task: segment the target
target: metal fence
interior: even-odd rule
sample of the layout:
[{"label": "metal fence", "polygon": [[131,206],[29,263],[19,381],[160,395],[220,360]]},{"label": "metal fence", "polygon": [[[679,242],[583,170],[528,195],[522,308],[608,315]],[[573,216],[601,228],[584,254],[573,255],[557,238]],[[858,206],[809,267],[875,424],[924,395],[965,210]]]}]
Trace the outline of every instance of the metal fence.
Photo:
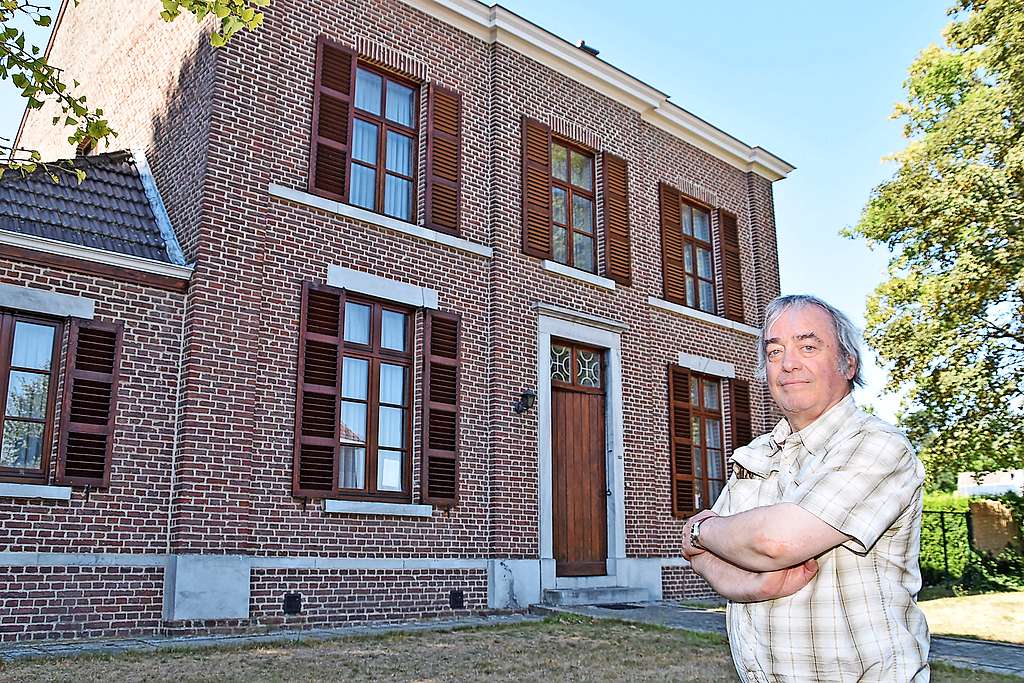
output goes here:
[{"label": "metal fence", "polygon": [[966,511],[944,510],[923,510],[920,564],[924,585],[936,585],[942,583],[952,584],[960,580],[973,552],[970,544],[971,532],[971,522],[970,513]]}]

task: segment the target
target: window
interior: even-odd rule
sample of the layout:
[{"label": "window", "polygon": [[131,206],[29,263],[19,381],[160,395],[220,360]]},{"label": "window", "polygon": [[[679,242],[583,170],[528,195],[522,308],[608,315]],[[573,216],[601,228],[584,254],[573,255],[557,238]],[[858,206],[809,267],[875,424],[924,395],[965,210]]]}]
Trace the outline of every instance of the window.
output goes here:
[{"label": "window", "polygon": [[589,272],[596,272],[596,263],[594,171],[594,155],[561,141],[552,141],[551,148],[552,256],[555,261]]},{"label": "window", "polygon": [[359,64],[356,69],[350,176],[349,203],[381,214],[412,222],[415,208],[415,189],[418,107],[418,89],[415,84]]},{"label": "window", "polygon": [[0,477],[44,482],[47,477],[53,425],[56,376],[59,363],[59,347],[62,331],[60,323],[16,314],[5,313],[0,316],[0,387],[3,391],[0,400],[2,420],[2,445],[0,449]]},{"label": "window", "polygon": [[724,488],[726,478],[723,451],[723,437],[720,381],[713,378],[692,373],[690,385],[691,427],[693,443],[693,465],[695,477],[695,509],[710,508]]},{"label": "window", "polygon": [[393,498],[408,499],[410,491],[411,453],[411,431],[412,315],[408,310],[380,303],[347,297],[344,309],[344,345],[341,386],[341,413],[338,488],[342,496]]},{"label": "window", "polygon": [[681,205],[683,256],[685,275],[686,305],[711,313],[716,313],[714,275],[711,236],[711,215],[707,209],[683,200]]}]

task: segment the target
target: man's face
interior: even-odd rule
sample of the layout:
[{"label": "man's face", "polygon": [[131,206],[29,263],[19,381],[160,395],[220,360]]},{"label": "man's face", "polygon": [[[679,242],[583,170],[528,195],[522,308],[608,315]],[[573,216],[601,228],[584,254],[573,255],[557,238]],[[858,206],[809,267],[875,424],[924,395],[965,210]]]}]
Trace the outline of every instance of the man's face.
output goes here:
[{"label": "man's face", "polygon": [[849,392],[849,382],[856,370],[851,359],[849,372],[842,374],[839,369],[839,346],[829,314],[817,305],[789,308],[773,322],[766,334],[766,376],[771,395],[789,421],[794,432],[804,428],[843,398]]}]

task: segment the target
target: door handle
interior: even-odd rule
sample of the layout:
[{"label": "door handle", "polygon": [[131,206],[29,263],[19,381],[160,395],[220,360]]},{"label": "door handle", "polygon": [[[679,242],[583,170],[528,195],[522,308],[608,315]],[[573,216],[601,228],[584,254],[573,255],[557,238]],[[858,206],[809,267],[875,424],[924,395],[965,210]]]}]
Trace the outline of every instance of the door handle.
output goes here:
[{"label": "door handle", "polygon": [[606,496],[610,497],[612,495],[612,491],[610,489],[606,489]]}]

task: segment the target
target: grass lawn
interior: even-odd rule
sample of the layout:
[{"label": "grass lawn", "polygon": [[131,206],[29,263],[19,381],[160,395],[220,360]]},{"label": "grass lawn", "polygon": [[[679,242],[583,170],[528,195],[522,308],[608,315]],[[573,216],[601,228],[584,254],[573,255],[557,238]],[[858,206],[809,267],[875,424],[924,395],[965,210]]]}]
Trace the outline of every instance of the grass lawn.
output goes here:
[{"label": "grass lawn", "polygon": [[[499,681],[540,680],[563,681],[736,681],[724,637],[621,622],[562,617],[509,626],[350,638],[307,643],[264,645],[218,649],[200,649],[25,661],[0,666],[0,678],[7,683],[26,681],[238,681],[249,683],[256,681]],[[933,682],[1002,683],[1019,679],[941,667],[933,670]]]},{"label": "grass lawn", "polygon": [[937,597],[929,599],[927,594],[923,595],[920,605],[926,615],[930,631],[934,635],[951,635],[1024,644],[1024,592],[970,595],[959,597]]}]

